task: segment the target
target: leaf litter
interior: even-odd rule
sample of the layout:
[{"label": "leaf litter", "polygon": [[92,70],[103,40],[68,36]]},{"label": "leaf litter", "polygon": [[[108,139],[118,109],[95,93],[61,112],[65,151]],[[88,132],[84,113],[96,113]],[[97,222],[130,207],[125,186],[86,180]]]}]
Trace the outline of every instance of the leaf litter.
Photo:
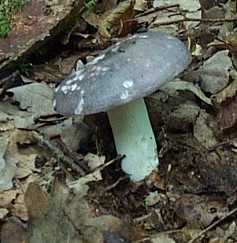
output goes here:
[{"label": "leaf litter", "polygon": [[[0,51],[2,60],[0,66],[0,129],[0,211],[1,243],[26,242],[160,242],[233,242],[237,241],[236,216],[236,159],[236,51],[236,7],[233,1],[187,1],[183,0],[155,1],[99,1],[82,1],[73,9],[73,1],[48,1],[36,2],[32,0],[12,20],[20,20],[6,39],[0,40]],[[159,144],[160,166],[145,181],[133,185],[120,169],[120,157],[116,157],[110,128],[106,117],[102,114],[86,117],[65,117],[54,112],[52,103],[54,88],[61,79],[99,53],[101,49],[129,34],[148,28],[155,31],[162,31],[178,36],[189,48],[193,55],[192,63],[184,73],[146,99],[152,125]],[[29,31],[34,20],[44,19],[44,28],[37,26],[33,38]],[[27,24],[25,12],[34,7],[36,10],[40,3],[39,11],[34,11]],[[15,29],[26,29],[21,35]],[[51,51],[54,44],[57,52]]]}]

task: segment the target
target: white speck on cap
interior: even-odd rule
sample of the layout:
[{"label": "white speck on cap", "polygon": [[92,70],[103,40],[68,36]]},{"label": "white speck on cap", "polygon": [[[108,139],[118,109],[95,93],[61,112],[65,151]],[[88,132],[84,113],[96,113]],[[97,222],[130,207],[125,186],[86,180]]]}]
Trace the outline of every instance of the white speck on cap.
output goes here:
[{"label": "white speck on cap", "polygon": [[143,39],[147,39],[149,37],[146,35],[139,35],[139,38]]},{"label": "white speck on cap", "polygon": [[151,66],[151,63],[147,63],[145,66],[148,68],[152,67]]},{"label": "white speck on cap", "polygon": [[90,62],[86,65],[92,65],[96,64],[99,60],[101,60],[105,58],[105,54],[103,54],[95,58]]},{"label": "white speck on cap", "polygon": [[133,86],[134,82],[131,80],[127,80],[125,81],[124,81],[122,85],[123,85],[124,88],[131,88]]},{"label": "white speck on cap", "polygon": [[72,91],[76,90],[77,86],[77,84],[73,84],[71,87],[71,91]]},{"label": "white speck on cap", "polygon": [[94,69],[98,72],[99,72],[103,69],[102,68],[101,66],[96,66],[96,69]]},{"label": "white speck on cap", "polygon": [[102,67],[102,71],[105,72],[111,69],[108,67]]},{"label": "white speck on cap", "polygon": [[54,98],[53,103],[53,107],[55,110],[56,106],[56,100]]},{"label": "white speck on cap", "polygon": [[120,42],[118,46],[116,43],[115,47],[114,47],[110,50],[113,52],[117,52],[118,51],[120,46],[119,47],[120,44]]},{"label": "white speck on cap", "polygon": [[61,91],[65,94],[69,93],[68,92],[71,88],[72,87],[68,85],[64,85],[61,87]]},{"label": "white speck on cap", "polygon": [[171,36],[167,36],[167,39],[173,40],[177,39],[175,37]]},{"label": "white speck on cap", "polygon": [[77,75],[77,78],[81,81],[85,76],[85,74],[83,73],[79,75]]},{"label": "white speck on cap", "polygon": [[85,102],[84,101],[83,94],[84,96],[84,90],[81,90],[80,95],[80,100],[75,110],[75,114],[81,114],[82,110],[83,112],[83,107]]},{"label": "white speck on cap", "polygon": [[94,72],[93,72],[87,77],[92,78],[93,78],[98,74]]},{"label": "white speck on cap", "polygon": [[73,83],[74,81],[74,77],[73,79],[66,81],[66,85],[69,85]]},{"label": "white speck on cap", "polygon": [[55,90],[57,93],[60,88],[60,86],[57,86],[55,89]]},{"label": "white speck on cap", "polygon": [[115,45],[116,46],[120,46],[121,42],[122,41],[118,41]]},{"label": "white speck on cap", "polygon": [[122,100],[127,99],[129,95],[128,90],[125,90],[120,96],[120,97]]},{"label": "white speck on cap", "polygon": [[131,40],[137,38],[137,35],[135,34],[131,36],[126,39]]}]

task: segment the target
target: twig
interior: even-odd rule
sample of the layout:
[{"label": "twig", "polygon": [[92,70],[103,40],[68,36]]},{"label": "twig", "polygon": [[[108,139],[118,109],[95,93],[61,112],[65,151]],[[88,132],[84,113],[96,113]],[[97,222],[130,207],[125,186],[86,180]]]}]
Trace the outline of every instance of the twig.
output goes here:
[{"label": "twig", "polygon": [[172,4],[174,5],[169,5],[165,6],[157,7],[150,9],[149,9],[146,11],[142,13],[136,15],[135,18],[135,19],[141,17],[143,17],[150,14],[160,11],[165,10],[171,8],[179,7],[179,4]]},{"label": "twig", "polygon": [[150,212],[149,214],[143,215],[139,217],[133,219],[134,224],[135,223],[139,223],[145,220],[150,217],[151,217],[152,214]]},{"label": "twig", "polygon": [[121,154],[118,155],[113,159],[96,168],[94,168],[96,169],[92,171],[92,173],[99,170],[102,170],[111,164],[115,162],[124,158],[126,156],[124,155],[119,155]]},{"label": "twig", "polygon": [[125,177],[121,177],[116,181],[112,184],[106,187],[104,191],[106,192],[113,189],[122,181],[128,178],[128,176],[123,176]]},{"label": "twig", "polygon": [[229,18],[217,18],[213,19],[205,18],[193,18],[185,17],[177,20],[169,21],[168,21],[157,23],[154,24],[153,27],[158,27],[158,26],[174,24],[182,22],[199,22],[206,23],[229,22],[237,21],[237,17]]},{"label": "twig", "polygon": [[229,213],[218,220],[216,221],[212,224],[202,231],[196,236],[191,240],[187,243],[194,243],[194,242],[208,231],[212,229],[224,220],[232,215],[237,212],[237,208],[234,209],[229,212]]},{"label": "twig", "polygon": [[45,147],[49,149],[53,155],[54,156],[60,161],[60,160],[62,161],[82,176],[86,174],[84,170],[78,165],[69,157],[65,155],[62,151],[45,139],[39,136],[37,137],[38,141],[38,145],[45,148]]}]

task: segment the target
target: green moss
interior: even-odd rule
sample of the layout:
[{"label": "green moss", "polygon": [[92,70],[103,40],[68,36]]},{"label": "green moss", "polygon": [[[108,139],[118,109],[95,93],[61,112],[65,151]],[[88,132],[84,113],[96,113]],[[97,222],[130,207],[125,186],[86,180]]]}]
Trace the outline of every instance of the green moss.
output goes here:
[{"label": "green moss", "polygon": [[27,0],[0,0],[0,38],[6,38],[11,29],[11,15],[20,10],[26,1]]}]

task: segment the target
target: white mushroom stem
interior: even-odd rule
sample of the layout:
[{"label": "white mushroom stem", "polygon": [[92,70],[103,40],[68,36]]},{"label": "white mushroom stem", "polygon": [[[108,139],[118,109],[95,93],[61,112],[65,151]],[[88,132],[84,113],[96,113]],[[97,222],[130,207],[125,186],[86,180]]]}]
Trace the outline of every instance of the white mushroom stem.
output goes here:
[{"label": "white mushroom stem", "polygon": [[149,118],[145,103],[143,99],[137,100],[116,108],[112,110],[108,111],[108,115],[112,129],[117,152],[119,154],[127,156],[122,160],[122,169],[130,176],[131,180],[135,182],[142,180],[154,170],[157,166],[159,162],[158,158],[157,147],[155,139]]}]

